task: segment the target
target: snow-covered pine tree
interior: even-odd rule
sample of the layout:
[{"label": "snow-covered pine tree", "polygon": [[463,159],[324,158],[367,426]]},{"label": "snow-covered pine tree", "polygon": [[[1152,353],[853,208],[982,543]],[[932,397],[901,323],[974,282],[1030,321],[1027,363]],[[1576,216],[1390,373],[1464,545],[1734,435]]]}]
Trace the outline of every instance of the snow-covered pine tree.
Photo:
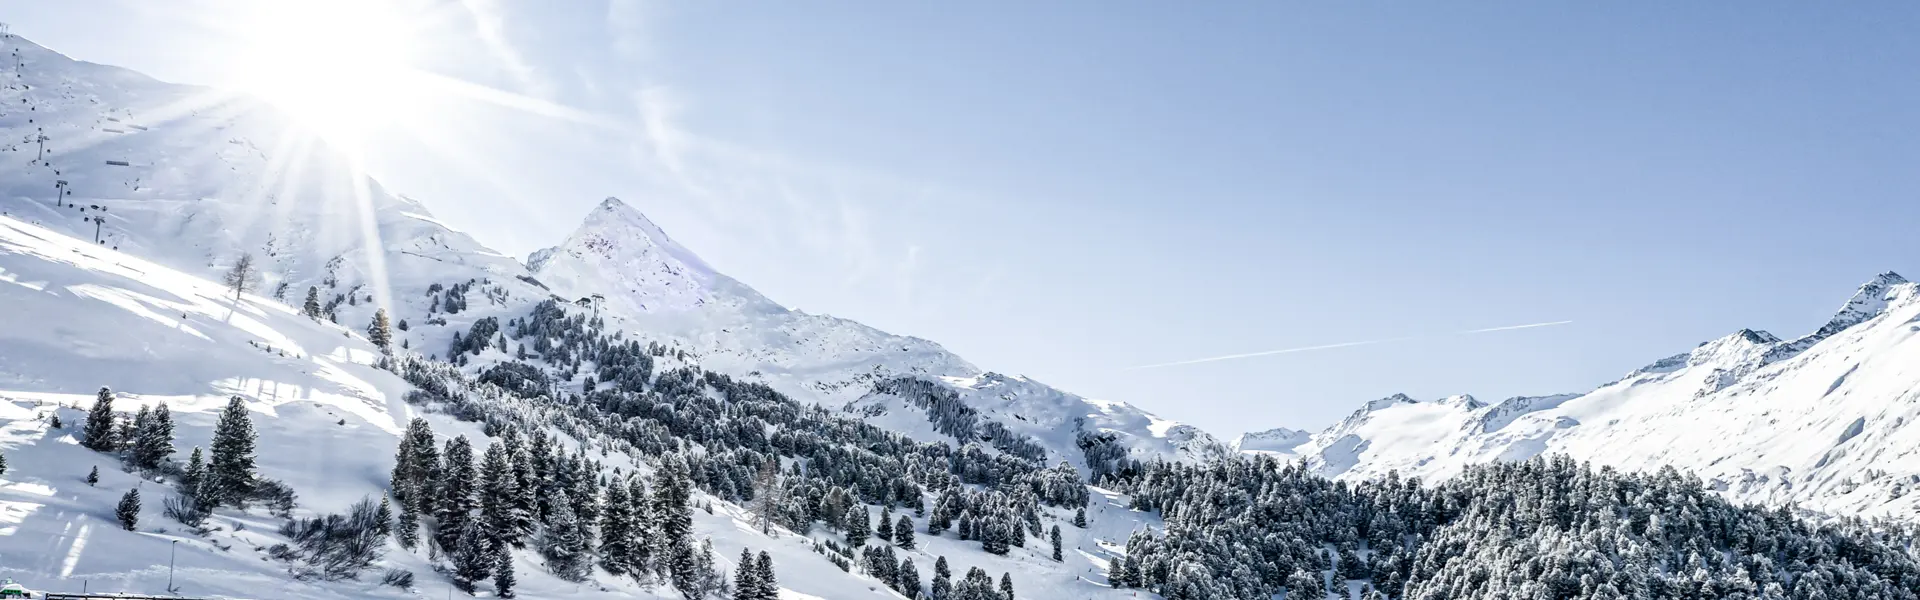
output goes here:
[{"label": "snow-covered pine tree", "polygon": [[1051,554],[1052,559],[1058,562],[1063,561],[1062,535],[1059,527],[1056,523],[1050,530]]},{"label": "snow-covered pine tree", "polygon": [[1009,573],[1004,572],[999,581],[1000,600],[1015,600],[1015,596],[1013,584]]},{"label": "snow-covered pine tree", "polygon": [[302,309],[302,313],[306,316],[317,321],[322,317],[322,309],[318,293],[317,287],[310,286],[305,299]]},{"label": "snow-covered pine tree", "polygon": [[715,570],[710,538],[697,546],[684,539],[671,552],[669,560],[673,587],[689,600],[698,600],[724,587],[724,575]]},{"label": "snow-covered pine tree", "polygon": [[664,460],[656,478],[652,508],[655,532],[661,537],[662,547],[671,548],[688,539],[692,526],[689,483],[684,472],[685,464],[675,455]]},{"label": "snow-covered pine tree", "polygon": [[475,582],[486,579],[497,561],[495,552],[488,547],[482,529],[483,525],[469,520],[461,524],[448,553],[453,568],[454,584],[463,591],[472,594]]},{"label": "snow-covered pine tree", "polygon": [[389,499],[384,494],[375,515],[375,535],[384,538],[390,535],[392,531],[393,514]]},{"label": "snow-covered pine tree", "polygon": [[779,600],[779,586],[771,556],[764,550],[759,552],[754,564],[754,570],[758,595],[756,600]]},{"label": "snow-covered pine tree", "polygon": [[493,579],[496,597],[503,598],[514,598],[516,581],[514,571],[512,552],[510,548],[500,548],[495,552],[496,560],[493,575]]},{"label": "snow-covered pine tree", "polygon": [[891,507],[884,506],[877,525],[874,530],[874,537],[882,541],[891,543],[893,540],[893,534],[892,527],[894,519],[892,514]]},{"label": "snow-covered pine tree", "polygon": [[602,568],[615,575],[624,575],[635,571],[635,545],[639,543],[633,511],[633,504],[628,494],[629,487],[623,482],[615,481],[606,487],[604,505],[601,511],[599,557]]},{"label": "snow-covered pine tree", "polygon": [[123,423],[124,427],[117,436],[120,440],[118,446],[126,452],[125,457],[128,464],[137,467],[144,466],[140,452],[140,434],[149,427],[152,419],[152,411],[150,407],[142,405],[136,412],[131,420]]},{"label": "snow-covered pine tree", "polygon": [[102,387],[97,394],[96,399],[89,411],[83,432],[81,446],[100,452],[111,452],[115,450],[114,445],[115,429],[117,425],[113,405],[116,396],[108,387]]},{"label": "snow-covered pine tree", "polygon": [[253,493],[255,480],[255,451],[256,437],[243,398],[233,395],[217,421],[211,443],[212,450],[206,478],[211,484],[212,497],[204,499],[209,507],[227,503],[236,504],[243,503]]},{"label": "snow-covered pine tree", "polygon": [[165,402],[160,402],[149,415],[144,407],[141,413],[147,415],[144,419],[136,415],[136,430],[131,457],[137,466],[147,469],[157,469],[174,453],[173,440],[175,427],[168,407]]},{"label": "snow-covered pine tree", "polygon": [[[436,540],[443,549],[454,547],[467,528],[466,524],[472,520],[472,511],[476,508],[475,489],[477,474],[473,461],[471,443],[462,435],[447,441],[442,452],[442,467],[438,482],[438,497],[434,503],[433,515],[438,525]],[[485,538],[484,532],[478,532]]]},{"label": "snow-covered pine tree", "polygon": [[895,571],[895,589],[911,600],[919,598],[922,592],[920,577],[911,558],[904,558]]},{"label": "snow-covered pine tree", "polygon": [[127,415],[126,417],[117,420],[117,426],[114,430],[113,438],[110,444],[117,451],[132,450],[135,437],[137,415]]},{"label": "snow-covered pine tree", "polygon": [[893,525],[893,535],[895,544],[904,549],[914,549],[916,545],[914,528],[909,516],[902,514]]},{"label": "snow-covered pine tree", "polygon": [[116,508],[116,517],[122,528],[128,531],[133,531],[137,525],[141,506],[141,496],[137,487],[129,490],[121,499]]},{"label": "snow-covered pine tree", "polygon": [[845,542],[851,547],[858,548],[864,546],[872,532],[871,517],[865,506],[857,504],[849,508],[842,520],[842,526],[845,531]]},{"label": "snow-covered pine tree", "polygon": [[418,513],[408,508],[403,504],[397,520],[395,534],[396,540],[404,549],[413,550],[419,544],[419,528]]},{"label": "snow-covered pine tree", "polygon": [[948,562],[944,556],[939,556],[935,564],[933,581],[932,579],[929,590],[931,600],[949,600],[952,595],[952,574]]},{"label": "snow-covered pine tree", "polygon": [[481,517],[486,526],[488,541],[494,548],[502,545],[518,547],[524,544],[518,536],[518,518],[514,515],[516,498],[518,494],[517,483],[504,444],[496,439],[485,451],[480,472],[480,501]]},{"label": "snow-covered pine tree", "polygon": [[99,480],[99,474],[98,465],[92,467],[85,479],[89,486],[95,486]]},{"label": "snow-covered pine tree", "polygon": [[999,600],[999,592],[995,590],[993,579],[983,570],[978,567],[972,567],[961,580],[954,585],[950,595],[951,600]]},{"label": "snow-covered pine tree", "polygon": [[761,596],[757,567],[751,549],[743,548],[735,573],[733,581],[733,600],[760,600]]},{"label": "snow-covered pine tree", "polygon": [[366,331],[369,341],[384,351],[391,351],[392,331],[388,315],[384,308],[378,308]]},{"label": "snow-covered pine tree", "polygon": [[1077,509],[1073,521],[1073,525],[1077,528],[1085,529],[1087,526],[1086,516],[1084,507]]},{"label": "snow-covered pine tree", "polygon": [[655,570],[655,557],[659,556],[660,536],[656,535],[655,520],[652,510],[652,504],[645,481],[636,475],[628,481],[628,497],[631,508],[634,541],[631,548],[628,560],[632,575],[637,579],[643,578],[646,574]]},{"label": "snow-covered pine tree", "polygon": [[553,510],[541,527],[539,549],[547,561],[548,570],[557,577],[569,581],[584,581],[591,570],[592,557],[589,553],[590,541],[582,535],[584,531],[573,509],[573,503],[566,492],[557,490]]},{"label": "snow-covered pine tree", "polygon": [[192,449],[187,465],[183,471],[179,489],[184,494],[190,494],[197,491],[206,474],[206,466],[200,447],[196,446]]}]

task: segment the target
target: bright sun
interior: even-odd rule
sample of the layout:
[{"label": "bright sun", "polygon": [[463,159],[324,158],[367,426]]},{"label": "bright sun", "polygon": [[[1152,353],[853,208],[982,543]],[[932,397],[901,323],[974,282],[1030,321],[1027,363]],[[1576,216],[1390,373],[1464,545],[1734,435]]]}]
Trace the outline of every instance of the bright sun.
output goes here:
[{"label": "bright sun", "polygon": [[414,32],[390,0],[261,0],[249,3],[244,36],[245,55],[237,57],[242,88],[282,108],[314,133],[339,145],[354,146],[362,143],[369,134],[421,110],[423,77],[411,68]]}]

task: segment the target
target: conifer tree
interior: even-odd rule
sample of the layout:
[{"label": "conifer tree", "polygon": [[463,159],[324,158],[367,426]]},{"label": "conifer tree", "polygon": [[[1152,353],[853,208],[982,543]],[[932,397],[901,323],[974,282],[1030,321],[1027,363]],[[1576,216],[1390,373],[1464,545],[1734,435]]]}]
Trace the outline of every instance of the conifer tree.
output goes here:
[{"label": "conifer tree", "polygon": [[89,411],[83,433],[81,446],[100,452],[111,452],[115,450],[114,443],[116,420],[113,409],[114,395],[110,388],[102,387],[97,394],[96,399]]},{"label": "conifer tree", "polygon": [[62,420],[57,412],[50,414],[50,427],[57,430],[65,428]]},{"label": "conifer tree", "polygon": [[930,586],[930,599],[935,600],[948,600],[952,595],[951,571],[947,561],[944,556],[940,556],[935,563],[935,574]]},{"label": "conifer tree", "polygon": [[392,331],[388,315],[384,308],[378,308],[367,330],[368,340],[383,351],[391,351]]},{"label": "conifer tree", "polygon": [[894,542],[900,547],[904,549],[914,549],[916,545],[914,529],[910,518],[906,515],[901,515],[893,527]]},{"label": "conifer tree", "polygon": [[117,420],[117,426],[114,430],[110,446],[115,451],[126,451],[132,449],[135,436],[137,415],[130,415]]},{"label": "conifer tree", "polygon": [[317,287],[310,286],[306,296],[302,311],[305,316],[318,321],[322,315],[322,309],[318,294]]},{"label": "conifer tree", "polygon": [[779,600],[779,587],[771,556],[764,550],[758,553],[754,569],[757,588],[759,592],[758,600]]},{"label": "conifer tree", "polygon": [[672,547],[689,537],[692,524],[692,518],[687,487],[689,483],[681,472],[686,467],[674,457],[664,465],[655,485],[652,513],[657,534],[661,537],[662,547]]},{"label": "conifer tree", "polygon": [[632,546],[629,561],[634,576],[639,577],[651,570],[659,547],[660,539],[656,532],[655,518],[651,509],[652,505],[646,484],[642,478],[636,476],[630,479],[628,486],[628,497],[631,504],[634,542]]},{"label": "conifer tree", "polygon": [[1063,554],[1061,530],[1057,524],[1050,529],[1050,537],[1052,552],[1052,559],[1058,562],[1063,561]]},{"label": "conifer tree", "polygon": [[845,540],[848,545],[856,548],[864,546],[872,532],[869,513],[864,506],[857,504],[849,508],[843,519],[843,527],[845,531]]},{"label": "conifer tree", "polygon": [[890,507],[883,507],[878,524],[875,528],[874,537],[882,541],[893,542],[893,534],[892,527],[894,521]]},{"label": "conifer tree", "polygon": [[148,469],[158,469],[174,452],[173,442],[174,426],[168,406],[162,401],[150,414],[144,407],[136,417],[136,430],[131,457],[137,466]]},{"label": "conifer tree", "polygon": [[206,467],[200,447],[195,446],[192,450],[186,467],[183,472],[180,489],[183,494],[191,494],[197,492],[206,474]]},{"label": "conifer tree", "polygon": [[607,486],[600,521],[600,544],[599,553],[601,566],[610,573],[621,576],[636,571],[635,546],[638,542],[632,502],[628,493],[628,486],[617,481]]},{"label": "conifer tree", "polygon": [[491,443],[485,452],[480,473],[481,484],[480,499],[482,517],[487,529],[488,542],[496,547],[500,545],[522,546],[523,542],[518,535],[518,519],[515,515],[518,492],[516,480],[503,443],[496,441]]},{"label": "conifer tree", "polygon": [[[467,529],[466,524],[471,521],[471,514],[476,504],[474,497],[476,471],[473,462],[471,445],[465,436],[461,435],[449,440],[443,449],[442,468],[438,480],[439,496],[434,503],[433,515],[438,524],[438,536],[436,540],[443,548],[452,548]],[[487,537],[476,528],[477,533]]]},{"label": "conifer tree", "polygon": [[535,468],[535,463],[532,455],[521,437],[509,430],[509,434],[503,442],[507,445],[514,472],[517,493],[513,499],[514,507],[512,514],[516,518],[517,539],[524,545],[524,541],[534,533],[540,513],[538,497],[541,493],[541,481]]},{"label": "conifer tree", "polygon": [[487,546],[480,524],[469,521],[461,523],[458,531],[453,537],[455,542],[449,546],[449,556],[454,568],[454,584],[463,591],[472,594],[474,590],[474,583],[487,578],[496,561],[494,552]]},{"label": "conifer tree", "polygon": [[1084,506],[1081,508],[1077,509],[1073,521],[1073,525],[1077,528],[1085,529],[1087,527],[1087,523]]},{"label": "conifer tree", "polygon": [[211,444],[212,451],[206,479],[211,483],[211,498],[203,498],[209,507],[225,503],[241,504],[253,493],[255,476],[255,448],[256,438],[242,397],[233,396],[217,421]]},{"label": "conifer tree", "polygon": [[116,508],[116,516],[123,529],[133,531],[137,525],[141,506],[141,496],[137,487],[128,491],[119,502]]},{"label": "conifer tree", "polygon": [[754,556],[750,549],[743,548],[735,573],[733,583],[734,589],[733,600],[760,600],[762,596],[758,579],[758,571]]},{"label": "conifer tree", "polygon": [[393,518],[392,510],[388,498],[383,495],[379,506],[375,515],[375,535],[384,538],[388,536],[393,532],[391,530]]},{"label": "conifer tree", "polygon": [[993,579],[983,570],[978,567],[972,567],[961,580],[954,585],[949,597],[955,600],[998,600],[999,594],[994,588]]},{"label": "conifer tree", "polygon": [[583,581],[591,570],[592,558],[589,554],[590,541],[583,536],[583,529],[573,509],[573,503],[563,489],[557,492],[552,513],[543,525],[540,536],[540,551],[547,560],[548,570],[557,577],[569,581]]},{"label": "conifer tree", "polygon": [[1004,572],[999,582],[1000,600],[1015,600],[1015,596],[1013,584],[1009,573]]},{"label": "conifer tree", "polygon": [[95,486],[99,480],[99,473],[97,465],[92,467],[88,475],[86,476],[85,481],[91,486]]},{"label": "conifer tree", "polygon": [[672,584],[687,600],[696,600],[718,590],[724,585],[723,576],[715,570],[711,547],[711,540],[704,540],[700,546],[693,545],[690,540],[683,540],[674,549],[670,555]]},{"label": "conifer tree", "polygon": [[418,513],[408,508],[403,504],[396,525],[396,539],[402,547],[408,550],[412,550],[417,547],[419,540],[419,530]]},{"label": "conifer tree", "polygon": [[922,592],[920,577],[913,562],[909,557],[902,560],[895,572],[896,589],[910,600],[916,600]]},{"label": "conifer tree", "polygon": [[501,598],[514,598],[516,581],[514,573],[513,560],[511,549],[501,548],[496,551],[496,562],[493,575],[494,579],[495,596]]}]

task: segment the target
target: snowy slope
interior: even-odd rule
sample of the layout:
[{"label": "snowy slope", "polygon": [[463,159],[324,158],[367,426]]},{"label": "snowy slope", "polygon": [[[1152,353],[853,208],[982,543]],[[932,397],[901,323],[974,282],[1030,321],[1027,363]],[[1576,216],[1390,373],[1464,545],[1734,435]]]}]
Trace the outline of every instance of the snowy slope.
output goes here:
[{"label": "snowy slope", "polygon": [[1160,418],[1127,404],[1084,399],[1029,379],[984,372],[931,341],[886,333],[849,320],[786,309],[743,284],[713,270],[639,212],[618,199],[607,198],[561,246],[537,252],[528,260],[535,277],[562,298],[594,300],[613,328],[642,331],[650,337],[670,340],[694,353],[704,368],[757,378],[794,397],[837,407],[845,406],[881,425],[925,439],[952,439],[933,431],[916,407],[872,393],[874,383],[893,377],[910,376],[947,384],[985,417],[1036,440],[1050,450],[1050,461],[1082,462],[1073,440],[1078,432],[1115,431],[1138,458],[1202,459],[1220,454],[1224,446],[1204,431]]},{"label": "snowy slope", "polygon": [[[17,68],[0,68],[0,237],[0,427],[10,433],[0,443],[13,468],[0,481],[0,537],[20,536],[0,547],[0,574],[43,588],[156,592],[165,586],[164,553],[179,539],[177,580],[189,594],[308,598],[400,596],[369,582],[333,585],[291,582],[281,563],[263,560],[256,547],[276,542],[273,518],[222,511],[212,538],[183,537],[158,510],[166,487],[118,471],[117,460],[76,446],[80,411],[103,384],[119,391],[121,412],[165,400],[180,420],[179,448],[206,444],[214,416],[230,395],[245,397],[263,441],[263,475],[289,482],[299,493],[302,513],[334,512],[385,487],[398,429],[414,412],[399,400],[407,385],[368,364],[374,355],[358,333],[377,305],[414,324],[396,337],[429,354],[480,317],[517,317],[553,294],[521,265],[440,224],[421,206],[355,174],[349,160],[291,129],[288,120],[266,106],[197,88],[161,83],[121,69],[75,61],[16,37],[3,37],[0,48]],[[708,368],[766,379],[801,398],[828,403],[866,396],[880,373],[985,378],[978,370],[929,341],[886,334],[850,321],[787,310],[706,267],[639,214],[618,206],[619,215],[593,214],[569,243],[530,262],[568,299],[617,281],[601,313],[616,330],[696,351],[695,361]],[[1096,495],[1090,531],[1066,527],[1067,563],[1035,560],[1032,547],[999,558],[952,539],[923,539],[924,552],[944,553],[959,571],[975,565],[1065,598],[1123,596],[1092,582],[1129,532],[1155,523],[1110,495]],[[1122,405],[1085,401],[1021,378],[1005,386],[979,385],[983,411],[1021,431],[1040,433],[1083,412],[1098,426],[1124,429],[1170,453],[1180,444],[1212,448],[1210,436]],[[772,551],[789,598],[891,597],[885,587],[831,567],[794,534],[768,540],[737,519],[737,508],[719,502],[714,515],[696,511],[697,534],[712,537],[725,568],[744,546]],[[610,580],[584,586],[549,578],[525,555],[519,568],[522,597],[656,597]],[[241,252],[251,252],[263,265],[263,282],[239,303],[215,281]],[[112,504],[134,484],[149,490],[140,532],[122,532],[112,522]],[[432,312],[430,285],[477,281],[467,311]],[[324,301],[340,298],[338,325],[310,321],[294,312],[307,286],[317,287]],[[562,250],[597,246],[606,260],[632,259],[611,249],[647,248],[647,259],[678,271],[641,271],[649,262],[591,264]],[[386,565],[410,569],[428,586],[444,585],[421,558],[390,548]],[[430,416],[437,433],[481,439],[478,427]],[[1070,437],[1047,437],[1056,459],[1076,457]],[[88,488],[80,478],[95,464],[103,470],[100,488]],[[45,133],[47,152],[13,141]],[[58,409],[67,428],[51,431],[46,419]]]},{"label": "snowy slope", "polygon": [[1887,272],[1862,285],[1830,321],[1812,334],[1785,341],[1762,331],[1742,330],[1633,371],[1621,379],[1584,394],[1516,398],[1488,406],[1462,397],[1424,403],[1400,396],[1371,403],[1296,449],[1309,465],[1330,476],[1353,479],[1377,477],[1391,470],[1424,477],[1447,477],[1476,462],[1523,459],[1544,453],[1562,453],[1601,464],[1642,471],[1669,465],[1696,472],[1712,486],[1740,500],[1787,503],[1835,513],[1912,516],[1920,511],[1920,497],[1906,493],[1920,483],[1920,428],[1913,425],[1920,416],[1920,286]]},{"label": "snowy slope", "polygon": [[[280,304],[252,295],[237,304],[223,287],[146,261],[0,216],[0,307],[0,382],[0,448],[12,466],[0,483],[0,575],[39,589],[160,593],[166,586],[168,550],[178,540],[175,580],[185,594],[249,597],[312,598],[413,597],[408,593],[368,582],[304,583],[288,579],[283,563],[266,560],[262,547],[282,541],[271,533],[279,522],[263,514],[220,511],[213,521],[220,530],[205,538],[188,534],[158,510],[169,486],[120,472],[118,459],[82,448],[75,441],[94,393],[102,384],[116,388],[121,413],[166,401],[180,425],[176,443],[183,455],[193,446],[208,447],[214,418],[232,394],[245,398],[260,436],[262,475],[285,481],[300,494],[298,513],[340,512],[355,500],[385,489],[399,432],[415,412],[399,399],[408,386],[391,374],[368,366],[375,353],[365,341],[336,326],[312,322]],[[696,511],[696,535],[711,537],[727,567],[743,547],[768,550],[781,568],[781,583],[795,598],[895,598],[883,587],[836,569],[815,554],[800,535],[761,536],[732,505],[720,504],[714,515]],[[1022,583],[1071,582],[1094,560],[1084,555],[1066,565],[1013,556],[993,558],[950,538],[927,538],[923,552],[941,552],[961,568],[976,565],[1021,576]],[[548,577],[531,554],[519,557],[520,595],[532,598],[678,598],[669,590],[646,591],[612,578],[580,585]],[[137,532],[121,531],[112,508],[128,488],[142,487],[145,506]],[[445,587],[421,557],[390,546],[386,566],[412,569],[436,595]],[[477,425],[426,414],[440,436],[460,434],[485,442]],[[1145,519],[1102,507],[1122,514],[1102,521],[1118,529],[1117,540]],[[1085,544],[1094,558],[1104,556],[1097,543],[1068,527],[1070,544]],[[82,481],[89,468],[98,466],[103,477],[95,488]],[[52,430],[48,418],[56,412],[66,427]]]},{"label": "snowy slope", "polygon": [[[0,48],[19,57],[16,68],[0,70],[0,212],[90,241],[98,228],[104,245],[214,280],[244,251],[262,263],[261,293],[298,305],[308,285],[318,287],[323,302],[339,300],[338,323],[360,327],[378,305],[416,326],[397,335],[422,352],[436,352],[479,317],[515,318],[555,293],[569,301],[599,294],[610,327],[691,351],[702,368],[760,379],[795,397],[839,407],[866,395],[879,378],[898,376],[977,378],[985,373],[930,341],[882,332],[849,320],[788,310],[708,266],[637,211],[612,198],[594,210],[562,245],[536,253],[523,265],[438,222],[419,202],[390,193],[355,170],[351,160],[298,129],[291,120],[266,105],[202,88],[161,83],[123,69],[74,61],[18,37],[8,37]],[[1120,403],[1093,407],[1047,386],[1026,383],[1030,404],[1064,401],[1065,407],[1035,406],[1020,412],[1080,412],[1122,432],[1142,456],[1205,456],[1217,446],[1213,438],[1186,426],[1169,437],[1141,427],[1166,421]],[[432,312],[429,285],[475,281],[487,291],[457,316]],[[1041,435],[1056,459],[1078,460],[1071,436],[1006,417],[1009,429]],[[998,412],[1004,389],[976,396]],[[38,144],[16,141],[46,135],[44,158]],[[445,323],[421,327],[432,316]]]}]

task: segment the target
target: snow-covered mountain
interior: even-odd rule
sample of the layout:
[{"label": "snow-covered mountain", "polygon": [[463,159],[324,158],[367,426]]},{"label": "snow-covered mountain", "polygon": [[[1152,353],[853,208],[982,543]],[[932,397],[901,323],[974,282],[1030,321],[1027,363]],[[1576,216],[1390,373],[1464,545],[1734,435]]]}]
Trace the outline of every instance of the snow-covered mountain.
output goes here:
[{"label": "snow-covered mountain", "polygon": [[[299,495],[296,516],[340,512],[355,500],[386,491],[398,435],[413,416],[425,417],[442,437],[489,438],[482,426],[401,402],[413,386],[372,364],[379,352],[359,333],[379,306],[393,313],[395,342],[431,355],[484,319],[522,319],[537,303],[560,298],[576,315],[593,311],[629,338],[680,348],[709,369],[765,379],[815,402],[845,402],[867,395],[884,376],[940,377],[985,375],[931,342],[886,334],[847,320],[789,311],[706,267],[638,213],[614,200],[596,211],[567,243],[530,261],[551,287],[522,264],[442,225],[421,204],[386,191],[268,106],[204,89],[161,83],[121,69],[75,61],[17,37],[0,35],[0,50],[18,68],[0,68],[0,285],[0,452],[9,462],[0,483],[0,573],[37,587],[157,593],[171,581],[193,595],[307,598],[414,597],[415,593],[378,585],[379,573],[347,582],[297,581],[269,548],[288,541],[263,511],[218,510],[205,533],[188,532],[160,511],[174,483],[125,472],[113,455],[80,448],[74,441],[96,390],[112,385],[121,416],[165,400],[180,423],[176,447],[207,446],[214,418],[230,396],[242,396],[261,439],[260,475],[288,483]],[[979,552],[980,543],[931,534],[899,552],[927,569],[944,556],[961,572],[974,565],[1080,599],[1128,595],[1091,582],[1126,535],[1157,520],[1127,508],[1124,498],[1095,490],[1087,528],[1066,529],[1067,556],[1055,563],[1034,543],[1003,556]],[[742,507],[702,495],[694,533],[713,542],[724,571],[743,548],[766,550],[781,567],[782,598],[897,598],[868,574],[833,569],[807,534],[762,534]],[[674,590],[603,575],[582,585],[549,576],[537,553],[516,556],[523,598],[679,597]],[[1006,407],[1009,398],[1032,397],[1022,415],[1058,417],[1087,408],[1057,391],[1022,379],[1019,389],[990,386],[986,420],[1031,432]],[[1211,439],[1124,407],[1086,425],[1136,429],[1146,443],[1204,447]],[[411,570],[437,596],[445,584],[425,553],[393,548],[379,567]],[[217,281],[243,252],[253,254],[261,270],[258,285],[239,299]],[[113,508],[121,494],[136,487],[148,495],[134,531],[120,530]],[[310,320],[296,309],[311,286],[338,323]],[[1050,437],[1050,459],[1078,457],[1072,438]],[[512,356],[490,349],[473,357],[472,372]],[[602,304],[578,309],[570,301],[600,293]],[[644,469],[616,453],[608,464]],[[177,574],[166,569],[169,551],[177,551]],[[97,485],[84,479],[94,465],[101,471]]]},{"label": "snow-covered mountain", "polygon": [[1920,288],[1895,273],[1884,273],[1863,284],[1832,318],[1815,332],[1787,341],[1762,331],[1742,330],[1650,364],[1585,394],[1514,398],[1488,405],[1463,395],[1429,402],[1398,396],[1376,400],[1291,450],[1324,475],[1350,479],[1376,478],[1390,471],[1430,478],[1451,476],[1472,463],[1523,459],[1546,453],[1562,453],[1595,463],[1633,470],[1653,470],[1665,465],[1695,471],[1713,487],[1741,500],[1793,504],[1834,513],[1911,516],[1920,510],[1920,497],[1907,492],[1920,483],[1920,425]]},{"label": "snow-covered mountain", "polygon": [[[511,319],[549,297],[600,299],[597,312],[613,329],[688,351],[702,368],[761,380],[792,396],[838,408],[869,395],[877,382],[904,375],[939,382],[972,380],[987,374],[931,341],[889,334],[850,320],[789,310],[708,266],[635,209],[611,197],[588,214],[579,228],[560,245],[532,254],[525,265],[441,224],[421,203],[389,192],[354,169],[351,162],[277,111],[249,98],[160,82],[124,69],[76,61],[14,36],[6,47],[18,71],[0,73],[0,212],[90,241],[98,232],[102,245],[215,279],[242,253],[252,253],[262,268],[261,293],[295,305],[311,285],[343,324],[364,324],[378,305],[415,326],[396,334],[410,346],[431,354],[482,318]],[[1211,456],[1223,447],[1209,435],[1120,403],[1094,403],[1023,379],[1019,385],[984,390],[956,384],[969,403],[980,402],[986,417],[1047,447],[1051,461],[1082,462],[1074,438],[1082,431],[1112,430],[1138,458]],[[458,314],[441,310],[432,287],[473,281],[475,300]],[[1053,415],[1045,425],[1015,415]]]},{"label": "snow-covered mountain", "polygon": [[1075,441],[1080,434],[1113,433],[1135,458],[1202,459],[1218,455],[1225,447],[1206,432],[1161,418],[1124,403],[1085,399],[1026,378],[985,372],[930,340],[891,334],[845,319],[787,309],[739,282],[715,271],[633,207],[609,197],[591,212],[580,227],[560,246],[535,252],[527,261],[534,277],[561,297],[598,304],[612,327],[667,340],[692,352],[703,367],[758,379],[794,397],[855,411],[884,426],[927,439],[954,439],[931,426],[928,414],[912,403],[875,392],[875,384],[898,377],[913,377],[945,385],[986,419],[1037,441],[1049,451],[1050,460],[1084,464]]}]

